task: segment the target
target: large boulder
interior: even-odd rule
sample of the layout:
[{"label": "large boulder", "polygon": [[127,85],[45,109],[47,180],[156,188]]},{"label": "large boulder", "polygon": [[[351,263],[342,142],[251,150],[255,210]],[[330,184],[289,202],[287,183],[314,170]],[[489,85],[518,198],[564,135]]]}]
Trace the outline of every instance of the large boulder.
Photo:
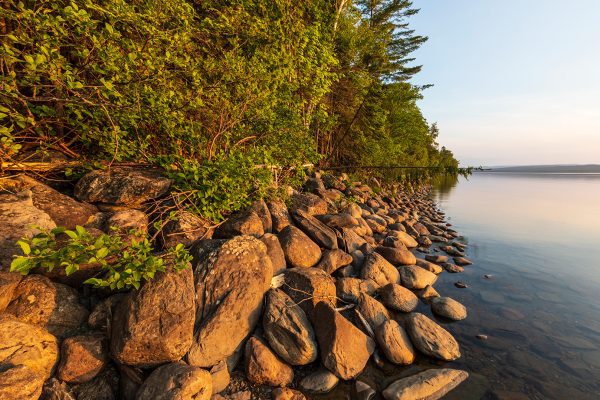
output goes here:
[{"label": "large boulder", "polygon": [[140,387],[137,392],[136,400],[209,400],[212,395],[212,383],[211,376],[209,372],[198,367],[191,366],[181,362],[176,362],[161,366],[153,371]]},{"label": "large boulder", "polygon": [[0,313],[4,312],[4,311],[12,299],[14,292],[22,278],[21,274],[13,272],[0,271]]},{"label": "large boulder", "polygon": [[260,199],[262,200],[257,200],[252,203],[249,209],[257,214],[257,215],[261,220],[263,225],[263,229],[266,234],[272,232],[273,221],[272,220],[271,214],[267,205],[264,200]]},{"label": "large boulder", "polygon": [[287,271],[285,277],[285,284],[282,289],[289,295],[292,300],[302,308],[308,317],[312,319],[314,306],[318,303],[323,301],[335,307],[336,300],[336,289],[333,278],[322,270],[314,268],[294,268]]},{"label": "large boulder", "polygon": [[144,283],[140,290],[135,290],[129,293],[118,306],[113,319],[111,337],[111,352],[114,359],[123,364],[139,367],[149,367],[179,360],[188,350],[192,343],[195,313],[193,276],[190,268],[179,271],[168,268],[166,272],[160,272],[156,274],[154,279]]},{"label": "large boulder", "polygon": [[305,211],[310,215],[318,215],[327,214],[328,209],[327,202],[318,196],[310,193],[296,193],[292,195],[291,201],[292,203],[290,209],[293,213],[299,210]]},{"label": "large boulder", "polygon": [[212,252],[203,262],[196,266],[196,302],[197,306],[195,336],[187,358],[188,362],[192,365],[203,367],[210,367],[232,355],[244,339],[252,332],[260,317],[264,295],[269,288],[272,277],[272,264],[265,245],[259,240],[250,236],[240,236],[229,240],[218,249]]},{"label": "large boulder", "polygon": [[407,322],[407,330],[414,346],[423,353],[429,356],[446,361],[452,361],[458,359],[461,355],[458,343],[451,334],[431,319],[420,313],[413,313],[409,315]]},{"label": "large boulder", "polygon": [[390,315],[385,306],[375,299],[367,294],[363,293],[359,297],[357,310],[362,316],[374,331],[382,324],[386,321],[390,319]]},{"label": "large boulder", "polygon": [[284,252],[286,260],[290,267],[297,267],[310,268],[317,264],[321,257],[321,250],[318,245],[311,240],[308,236],[299,229],[291,225],[283,229],[278,235],[280,243]]},{"label": "large boulder", "polygon": [[303,210],[299,209],[292,214],[297,226],[313,240],[317,244],[322,247],[329,249],[337,249],[337,236],[334,230],[325,224]]},{"label": "large boulder", "polygon": [[5,312],[12,315],[25,322],[43,327],[56,336],[63,337],[70,336],[80,330],[87,320],[89,313],[87,309],[79,303],[79,296],[76,290],[59,283],[55,283],[43,276],[34,274],[28,276],[21,281],[14,291],[12,300],[7,307]]},{"label": "large boulder", "polygon": [[418,243],[412,236],[405,232],[401,231],[391,231],[393,232],[393,236],[397,237],[405,246],[409,248],[413,248],[418,246]]},{"label": "large boulder", "polygon": [[4,194],[0,195],[0,230],[0,269],[8,270],[13,258],[13,255],[22,254],[20,248],[16,243],[19,239],[31,237],[43,230],[49,230],[55,228],[56,224],[47,213],[34,206],[32,198],[32,192],[28,189],[15,195],[9,194]]},{"label": "large boulder", "polygon": [[44,381],[44,377],[34,370],[24,365],[19,365],[15,366],[11,366],[6,369],[0,369],[0,399],[5,400],[38,400],[42,392]]},{"label": "large boulder", "polygon": [[0,370],[11,366],[24,365],[42,377],[42,382],[50,377],[58,360],[59,351],[57,339],[45,329],[39,326],[32,325],[19,320],[8,314],[0,314]]},{"label": "large boulder", "polygon": [[330,227],[339,229],[340,228],[358,226],[359,224],[358,220],[348,213],[341,213],[337,214],[329,214],[321,215],[317,216],[318,219]]},{"label": "large boulder", "polygon": [[400,279],[400,275],[397,269],[392,265],[381,255],[374,252],[372,252],[366,255],[361,272],[362,279],[367,279],[372,281],[379,287],[381,287],[391,283],[398,283]]},{"label": "large boulder", "polygon": [[259,385],[280,386],[282,387],[287,386],[292,382],[294,375],[292,368],[280,360],[276,356],[262,341],[255,337],[251,337],[247,342],[245,348],[245,366],[246,376],[250,382]]},{"label": "large boulder", "polygon": [[416,261],[416,257],[410,251],[403,247],[397,247],[379,246],[374,250],[380,254],[389,262],[395,265],[414,265]]},{"label": "large boulder", "polygon": [[289,296],[279,289],[271,289],[267,295],[266,305],[263,317],[263,321],[264,335],[272,349],[284,360],[291,365],[306,365],[316,360],[317,356],[317,345],[315,335],[312,327],[304,311]]},{"label": "large boulder", "polygon": [[387,400],[412,400],[416,399],[431,400],[436,400],[441,398],[460,384],[470,376],[466,371],[450,369],[430,369],[415,375],[400,379],[394,382],[383,391],[383,397]]},{"label": "large boulder", "polygon": [[377,342],[388,360],[393,363],[401,365],[407,365],[412,363],[415,358],[415,351],[408,335],[402,326],[400,326],[395,320],[389,319],[379,326],[379,327],[375,332]]},{"label": "large boulder", "polygon": [[436,275],[420,267],[413,265],[408,266],[402,266],[399,268],[401,279],[402,285],[407,288],[412,289],[422,289],[429,285],[432,285],[437,279]]},{"label": "large boulder", "polygon": [[174,247],[180,243],[186,246],[190,245],[198,240],[211,237],[213,233],[210,222],[190,212],[183,210],[177,210],[175,213],[175,218],[169,220],[161,230],[158,237],[164,249]]},{"label": "large boulder", "polygon": [[436,264],[423,259],[417,258],[416,261],[416,265],[431,272],[435,274],[439,274],[443,271],[442,267]]},{"label": "large boulder", "polygon": [[328,302],[321,302],[316,305],[314,314],[315,330],[318,341],[323,365],[341,379],[348,380],[354,378],[362,372],[375,347],[374,341],[357,328],[332,307]]},{"label": "large boulder", "polygon": [[94,378],[105,366],[109,360],[106,340],[104,336],[96,334],[88,334],[68,338],[64,340],[61,346],[61,353],[60,362],[57,369],[57,377],[62,381],[70,383],[81,383],[86,382]]},{"label": "large boulder", "polygon": [[351,253],[357,250],[360,250],[361,248],[366,242],[361,236],[356,233],[355,228],[341,228],[342,238],[346,252]]},{"label": "large boulder", "polygon": [[348,302],[357,303],[360,296],[364,293],[371,295],[375,293],[377,286],[372,280],[365,280],[357,278],[347,277],[336,279],[336,292],[338,297],[344,301]]},{"label": "large boulder", "polygon": [[464,320],[467,316],[467,311],[466,307],[457,301],[449,297],[436,297],[431,300],[431,308],[434,313],[440,316],[453,320]]},{"label": "large boulder", "polygon": [[248,235],[256,237],[261,237],[264,233],[263,223],[257,213],[251,210],[246,210],[246,211],[235,214],[230,217],[216,228],[213,235],[214,239],[228,239],[237,236],[244,235]]},{"label": "large boulder", "polygon": [[379,289],[379,291],[383,304],[394,310],[404,312],[412,312],[417,306],[419,301],[416,295],[411,291],[397,284],[389,284]]},{"label": "large boulder", "polygon": [[329,274],[333,274],[337,270],[352,263],[353,259],[351,255],[339,249],[333,250],[328,250],[324,252],[320,261],[316,267],[323,270]]},{"label": "large boulder", "polygon": [[281,275],[286,269],[286,265],[285,254],[276,234],[267,233],[260,238],[260,239],[266,246],[268,254],[271,260],[273,271],[273,276]]},{"label": "large boulder", "polygon": [[272,232],[279,233],[286,227],[293,224],[291,217],[285,203],[278,201],[271,201],[267,204],[272,220]]}]

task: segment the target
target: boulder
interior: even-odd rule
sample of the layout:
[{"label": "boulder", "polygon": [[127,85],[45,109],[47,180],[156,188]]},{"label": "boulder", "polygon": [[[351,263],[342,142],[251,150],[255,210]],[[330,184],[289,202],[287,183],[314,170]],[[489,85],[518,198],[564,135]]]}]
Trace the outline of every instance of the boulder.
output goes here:
[{"label": "boulder", "polygon": [[338,377],[328,370],[322,368],[308,375],[301,380],[299,385],[302,390],[312,393],[319,394],[324,394],[329,392],[335,388],[339,381]]},{"label": "boulder", "polygon": [[448,257],[443,255],[426,255],[425,258],[425,260],[433,263],[440,264],[444,263],[448,261]]},{"label": "boulder", "polygon": [[322,247],[329,249],[337,249],[337,236],[334,230],[303,210],[300,209],[295,211],[292,215],[298,227],[312,239],[317,244]]},{"label": "boulder", "polygon": [[341,213],[337,214],[328,214],[316,216],[319,220],[327,225],[331,228],[335,229],[336,228],[338,229],[346,227],[358,226],[359,224],[358,220],[351,215],[347,213]]},{"label": "boulder", "polygon": [[420,313],[414,313],[409,315],[407,322],[407,330],[414,346],[421,352],[429,356],[446,361],[452,361],[458,359],[461,355],[458,343],[450,333],[432,320]]},{"label": "boulder", "polygon": [[401,326],[394,320],[388,318],[375,332],[377,342],[387,359],[394,364],[405,365],[411,364],[415,358],[415,351],[408,335],[402,326]]},{"label": "boulder", "polygon": [[176,362],[161,366],[153,371],[150,375],[139,388],[136,396],[136,400],[209,400],[212,395],[212,385],[211,376],[209,372],[198,367],[191,366],[181,362]]},{"label": "boulder", "polygon": [[268,233],[272,232],[273,223],[272,219],[271,214],[267,205],[264,200],[260,199],[253,202],[248,209],[256,213],[259,218],[262,221],[264,233]]},{"label": "boulder", "polygon": [[172,183],[171,179],[166,178],[156,171],[145,168],[144,169],[128,168],[114,168],[110,170],[95,170],[88,173],[81,178],[76,184],[74,193],[76,198],[82,201],[90,203],[103,203],[115,205],[120,205],[135,208],[141,204],[160,197],[167,193]]},{"label": "boulder", "polygon": [[77,400],[116,400],[122,398],[126,399],[135,397],[133,396],[127,397],[123,391],[123,396],[119,396],[119,375],[115,368],[109,364],[103,371],[90,381],[73,386],[72,390]]},{"label": "boulder", "polygon": [[111,296],[98,303],[93,309],[88,318],[88,324],[91,328],[103,333],[107,333],[111,330],[109,328],[112,323],[112,319],[118,305],[126,296],[127,294],[119,293]]},{"label": "boulder", "polygon": [[418,304],[418,297],[411,291],[398,284],[389,284],[378,290],[384,305],[394,310],[407,313],[414,311]]},{"label": "boulder", "polygon": [[416,265],[435,274],[439,274],[443,271],[442,267],[438,265],[423,259],[417,258],[416,259]]},{"label": "boulder", "polygon": [[60,362],[58,366],[56,376],[61,380],[70,383],[81,383],[86,382],[94,378],[105,366],[109,360],[106,340],[104,336],[96,334],[88,334],[68,338],[63,341],[61,345]]},{"label": "boulder", "polygon": [[297,267],[310,268],[317,264],[321,257],[321,250],[318,245],[311,240],[308,236],[299,229],[291,225],[282,230],[278,236],[281,245],[285,255],[286,260],[289,266],[293,268]]},{"label": "boulder", "polygon": [[425,288],[420,291],[419,292],[419,297],[420,297],[424,300],[430,300],[436,297],[437,297],[441,296],[439,294],[432,285],[427,285]]},{"label": "boulder", "polygon": [[286,226],[293,225],[291,217],[288,210],[286,206],[283,202],[277,201],[270,201],[267,205],[271,215],[272,221],[272,231],[279,234]]},{"label": "boulder", "polygon": [[310,215],[318,215],[327,214],[328,209],[327,202],[318,196],[310,193],[294,193],[291,198],[291,203],[290,211],[294,213],[299,210],[304,211]]},{"label": "boulder", "polygon": [[403,266],[399,268],[401,279],[402,285],[407,288],[412,289],[423,289],[428,285],[432,285],[437,279],[436,275],[418,266],[413,265],[411,266]]},{"label": "boulder", "polygon": [[390,283],[398,283],[400,279],[400,275],[397,269],[391,264],[381,255],[378,253],[372,252],[366,255],[361,272],[361,278],[364,279],[373,281],[379,288]]},{"label": "boulder", "polygon": [[395,247],[379,246],[374,250],[380,254],[389,262],[395,265],[414,265],[416,261],[416,257],[410,251],[405,248],[401,247]]},{"label": "boulder", "polygon": [[341,379],[347,380],[352,379],[362,372],[375,347],[373,340],[357,328],[326,302],[320,302],[315,306],[314,325],[319,346],[323,365]]},{"label": "boulder", "polygon": [[434,313],[445,318],[453,320],[464,320],[467,316],[467,311],[466,307],[457,301],[449,297],[436,297],[431,300],[431,308]]},{"label": "boulder", "polygon": [[354,229],[348,228],[341,228],[341,232],[342,238],[346,252],[351,253],[357,250],[360,250],[361,248],[366,242],[363,238],[356,233]]},{"label": "boulder", "polygon": [[147,215],[143,212],[138,210],[130,209],[115,212],[110,215],[106,221],[105,226],[105,230],[110,233],[116,232],[125,239],[136,236],[129,234],[133,231],[138,234],[146,234],[148,229],[149,219]]},{"label": "boulder", "polygon": [[183,210],[176,210],[174,219],[169,219],[161,230],[158,237],[164,249],[174,247],[180,243],[188,247],[198,240],[212,237],[213,232],[210,222],[190,212]]},{"label": "boulder", "polygon": [[276,234],[267,233],[260,238],[260,239],[265,245],[267,249],[267,252],[271,260],[273,271],[273,276],[279,275],[285,272],[286,266],[285,254]]},{"label": "boulder", "polygon": [[221,392],[225,390],[230,384],[231,378],[228,366],[226,361],[224,360],[213,366],[210,370],[212,385],[212,391],[213,395]]},{"label": "boulder", "polygon": [[374,294],[378,286],[371,280],[365,280],[357,278],[345,277],[336,280],[336,289],[337,297],[347,302],[357,303],[360,296],[364,293],[370,295]]},{"label": "boulder", "polygon": [[333,278],[322,270],[314,268],[296,268],[287,270],[285,278],[285,285],[283,289],[290,297],[293,301],[301,307],[309,318],[312,319],[314,306],[319,302],[323,301],[335,307],[336,299],[336,288]]},{"label": "boulder", "polygon": [[119,304],[116,309],[112,324],[111,341],[111,353],[113,358],[120,363],[138,367],[150,367],[169,362],[177,361],[189,350],[193,336],[195,310],[194,299],[194,288],[192,272],[190,268],[177,272],[169,267],[166,272],[156,273],[154,279],[144,283],[140,290],[131,291]]},{"label": "boulder", "polygon": [[292,368],[278,359],[276,355],[262,342],[257,337],[252,337],[247,342],[245,348],[245,366],[246,376],[249,381],[258,385],[281,386],[281,387],[289,385],[292,381],[294,376]]},{"label": "boulder", "polygon": [[3,313],[6,308],[12,299],[14,292],[22,278],[21,274],[13,272],[0,271],[0,314]]},{"label": "boulder", "polygon": [[13,315],[22,321],[32,324],[42,326],[55,336],[64,337],[72,335],[82,328],[88,317],[89,311],[79,303],[79,296],[77,291],[68,286],[53,282],[44,276],[33,274],[24,278],[15,289],[12,300],[7,307],[5,312]]},{"label": "boulder", "polygon": [[197,271],[198,266],[201,266],[209,256],[211,252],[219,249],[227,240],[225,239],[202,239],[193,243],[189,251],[193,258],[192,263],[195,266],[194,271],[195,276]]},{"label": "boulder", "polygon": [[472,262],[466,258],[464,257],[453,257],[454,263],[460,266],[472,265]]},{"label": "boulder", "polygon": [[20,248],[16,243],[19,239],[31,237],[43,230],[49,230],[55,228],[56,224],[47,213],[39,209],[33,205],[31,190],[25,190],[15,195],[9,194],[1,194],[0,197],[0,230],[0,270],[4,269],[8,270],[13,259],[13,255],[21,255],[22,253]]},{"label": "boulder", "polygon": [[393,232],[393,236],[397,238],[408,248],[413,248],[418,246],[418,242],[410,235],[406,232],[400,231],[391,231]]},{"label": "boulder", "polygon": [[325,190],[325,186],[323,182],[320,178],[311,177],[309,178],[308,178],[304,184],[304,189],[307,191],[311,192],[319,190]]},{"label": "boulder", "polygon": [[234,214],[216,228],[213,235],[214,239],[228,239],[236,236],[245,235],[260,237],[264,234],[264,230],[263,223],[257,213],[251,210],[247,210],[247,211]]},{"label": "boulder", "polygon": [[305,313],[300,306],[295,303],[289,296],[279,289],[271,289],[266,296],[266,304],[263,319],[263,323],[264,335],[273,351],[279,355],[283,360],[292,365],[305,365],[311,363],[317,359],[317,345],[315,335],[312,327]]},{"label": "boulder", "polygon": [[[45,329],[39,326],[32,325],[19,320],[8,314],[0,314],[0,371],[5,367],[22,365],[27,367],[36,374],[40,375],[42,382],[50,377],[58,360],[59,351],[57,339]],[[25,374],[22,370],[18,375]]]},{"label": "boulder", "polygon": [[436,400],[441,398],[469,377],[466,371],[450,369],[430,369],[415,375],[397,380],[387,387],[383,392],[383,397],[387,400],[412,400],[416,399],[431,400]]},{"label": "boulder", "polygon": [[41,394],[44,383],[44,376],[25,365],[10,366],[6,369],[0,369],[0,399],[5,400],[35,400],[39,399]]},{"label": "boulder", "polygon": [[443,266],[446,271],[450,273],[460,273],[464,272],[464,268],[455,264],[446,262],[448,263],[444,263]]},{"label": "boulder", "polygon": [[272,396],[273,400],[306,400],[306,397],[299,391],[288,388],[278,388],[272,391]]},{"label": "boulder", "polygon": [[382,324],[386,321],[390,319],[389,313],[385,307],[378,301],[372,297],[364,293],[359,296],[357,310],[362,316],[374,331]]},{"label": "boulder", "polygon": [[324,252],[320,261],[316,267],[321,269],[329,274],[333,274],[337,270],[342,267],[346,266],[352,263],[353,259],[351,255],[339,249],[333,250],[327,250]]},{"label": "boulder", "polygon": [[357,400],[370,400],[374,398],[377,393],[371,386],[361,381],[357,380],[355,384],[355,397],[353,397]]},{"label": "boulder", "polygon": [[210,367],[232,355],[244,340],[254,329],[260,318],[264,294],[269,288],[273,274],[271,261],[268,255],[266,246],[259,240],[250,236],[240,236],[229,240],[218,249],[214,251],[201,263],[196,266],[196,301],[197,307],[195,337],[187,357],[188,362],[192,365],[203,367]]}]

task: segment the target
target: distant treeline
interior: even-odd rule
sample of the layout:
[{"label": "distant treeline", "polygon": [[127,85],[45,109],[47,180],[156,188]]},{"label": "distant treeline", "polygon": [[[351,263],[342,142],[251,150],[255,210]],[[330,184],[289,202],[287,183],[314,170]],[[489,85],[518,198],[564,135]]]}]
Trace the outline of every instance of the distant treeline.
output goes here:
[{"label": "distant treeline", "polygon": [[600,173],[600,165],[596,164],[590,164],[586,165],[540,165],[522,166],[500,167],[493,167],[488,170],[490,172],[511,172],[534,173]]}]

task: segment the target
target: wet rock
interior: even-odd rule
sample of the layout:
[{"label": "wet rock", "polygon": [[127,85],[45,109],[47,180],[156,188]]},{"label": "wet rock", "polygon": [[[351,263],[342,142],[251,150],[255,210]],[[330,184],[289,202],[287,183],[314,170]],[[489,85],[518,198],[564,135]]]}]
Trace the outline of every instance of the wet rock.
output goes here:
[{"label": "wet rock", "polygon": [[450,273],[460,273],[464,272],[464,268],[454,264],[450,263],[444,263],[443,266],[446,271]]},{"label": "wet rock", "polygon": [[335,306],[336,298],[336,289],[333,278],[322,270],[314,268],[296,268],[290,269],[286,272],[285,281],[286,285],[282,288],[298,306],[299,305],[311,320],[313,316],[313,310],[316,304],[322,301]]},{"label": "wet rock", "polygon": [[358,220],[354,217],[348,213],[341,213],[337,214],[328,214],[316,216],[319,220],[327,225],[331,228],[340,228],[358,226],[359,224]]},{"label": "wet rock", "polygon": [[229,386],[231,378],[228,366],[225,361],[221,361],[210,369],[211,378],[212,384],[212,395],[222,392]]},{"label": "wet rock", "polygon": [[357,310],[363,317],[370,326],[374,332],[381,324],[390,319],[389,313],[385,307],[378,301],[372,297],[367,294],[362,293],[359,298]]},{"label": "wet rock", "polygon": [[360,250],[361,248],[366,242],[363,238],[356,233],[353,229],[347,228],[342,228],[341,231],[345,249],[349,254],[357,250]]},{"label": "wet rock", "polygon": [[197,307],[195,337],[187,357],[188,362],[192,365],[203,367],[210,367],[232,355],[258,323],[262,309],[263,298],[270,286],[272,275],[272,265],[265,245],[259,240],[249,236],[239,236],[228,241],[215,251],[201,264],[196,267],[196,303]]},{"label": "wet rock", "polygon": [[447,256],[439,255],[427,255],[425,256],[425,260],[426,260],[433,263],[440,264],[444,263],[448,261],[448,257]]},{"label": "wet rock", "polygon": [[465,254],[452,246],[440,246],[439,249],[445,252],[450,255],[459,257],[463,257],[464,255]]},{"label": "wet rock", "polygon": [[429,300],[440,296],[439,294],[432,285],[427,285],[426,287],[419,292],[419,297],[420,297],[425,300]]},{"label": "wet rock", "polygon": [[61,348],[60,362],[58,366],[56,376],[61,380],[70,383],[81,383],[86,382],[94,378],[104,367],[108,361],[108,357],[107,344],[103,336],[95,334],[87,334],[68,338],[63,341]]},{"label": "wet rock", "polygon": [[365,261],[362,268],[361,275],[362,279],[373,281],[379,288],[390,283],[398,283],[400,279],[400,275],[397,269],[391,264],[380,254],[372,252],[366,255]]},{"label": "wet rock", "polygon": [[99,170],[91,171],[80,179],[76,185],[74,193],[77,199],[90,203],[105,203],[117,205],[122,205],[130,207],[135,207],[143,203],[160,197],[168,191],[171,185],[172,181],[156,172],[148,169],[116,168],[109,170]]},{"label": "wet rock", "polygon": [[213,236],[216,239],[228,239],[236,236],[247,235],[257,237],[261,237],[264,233],[263,223],[257,213],[248,209],[247,211],[238,213],[230,217],[215,229]]},{"label": "wet rock", "polygon": [[429,356],[446,361],[452,361],[457,359],[461,356],[458,343],[451,334],[435,322],[424,315],[419,313],[412,313],[407,320],[407,330],[414,346],[421,352]]},{"label": "wet rock", "polygon": [[188,365],[182,362],[177,362],[164,365],[154,370],[139,388],[135,400],[210,400],[212,393],[212,383],[210,373],[200,368]]},{"label": "wet rock", "polygon": [[291,298],[282,291],[278,289],[273,289],[268,292],[263,320],[264,335],[273,351],[279,355],[283,360],[292,365],[306,365],[316,360],[317,356],[317,345],[315,335],[312,327],[305,313],[300,306],[295,303]]},{"label": "wet rock", "polygon": [[408,250],[404,248],[398,248],[382,246],[378,246],[375,251],[380,254],[389,262],[395,265],[414,265],[416,261],[416,257]]},{"label": "wet rock", "polygon": [[262,222],[263,226],[263,230],[266,234],[272,232],[273,221],[272,220],[271,214],[267,205],[264,200],[255,200],[248,209],[255,212]]},{"label": "wet rock", "polygon": [[299,210],[304,211],[310,215],[320,215],[327,214],[328,211],[327,202],[319,197],[313,194],[309,193],[299,193],[292,195],[290,211],[294,213]]},{"label": "wet rock", "polygon": [[467,308],[457,301],[451,298],[447,297],[437,297],[431,300],[431,308],[434,313],[438,315],[449,319],[456,320],[464,320],[467,316]]},{"label": "wet rock", "polygon": [[15,289],[12,300],[7,307],[5,312],[13,315],[22,321],[32,324],[42,326],[55,336],[66,337],[76,333],[87,320],[89,312],[79,302],[79,296],[77,291],[63,284],[55,283],[44,276],[32,274],[24,278]]},{"label": "wet rock", "polygon": [[386,357],[390,362],[401,365],[409,365],[415,360],[415,351],[408,335],[402,326],[401,326],[394,320],[390,319],[386,321],[375,331],[377,342]]},{"label": "wet rock", "polygon": [[435,274],[439,274],[443,271],[442,267],[438,265],[428,261],[422,259],[416,258],[416,265]]},{"label": "wet rock", "polygon": [[[50,377],[58,360],[58,356],[59,352],[57,339],[44,328],[26,323],[19,320],[8,314],[0,314],[0,366],[13,366],[22,365],[27,367],[35,373],[41,376],[41,382]],[[22,371],[17,371],[19,376],[26,373]]]},{"label": "wet rock", "polygon": [[407,288],[412,289],[423,289],[428,285],[432,285],[437,279],[436,275],[418,266],[413,265],[411,266],[403,266],[399,268],[399,272],[401,277],[402,285]]},{"label": "wet rock", "polygon": [[372,387],[365,383],[361,381],[356,381],[355,386],[355,392],[356,400],[371,400],[376,394],[376,392]]},{"label": "wet rock", "polygon": [[263,343],[257,337],[252,337],[247,342],[245,348],[245,369],[248,380],[253,383],[259,385],[265,384],[271,386],[287,386],[292,382],[294,374],[292,368],[278,359],[276,355]]},{"label": "wet rock", "polygon": [[417,240],[419,244],[419,245],[427,247],[432,245],[432,243],[433,243],[429,237],[425,236],[420,236]]},{"label": "wet rock", "polygon": [[299,229],[290,225],[282,230],[278,235],[286,260],[290,267],[310,268],[317,264],[321,257],[321,250],[317,244],[313,242],[310,238]]},{"label": "wet rock", "polygon": [[351,264],[353,260],[352,256],[341,250],[338,249],[334,250],[328,250],[324,252],[322,257],[320,261],[316,267],[322,269],[328,274],[332,274],[340,268]]},{"label": "wet rock", "polygon": [[419,301],[416,295],[411,291],[397,284],[389,284],[378,290],[384,305],[394,310],[404,312],[412,312],[417,306]]},{"label": "wet rock", "polygon": [[104,333],[108,333],[110,329],[108,328],[111,326],[114,313],[118,304],[125,298],[126,294],[115,294],[105,299],[96,305],[88,317],[88,324],[91,328]]},{"label": "wet rock", "polygon": [[449,369],[431,369],[415,375],[395,381],[383,391],[383,397],[387,400],[412,400],[416,399],[433,400],[439,399],[462,383],[469,375],[466,371]]},{"label": "wet rock", "polygon": [[408,248],[413,248],[418,246],[418,243],[412,236],[405,232],[401,231],[391,231],[393,232],[393,236],[397,238]]},{"label": "wet rock", "polygon": [[338,377],[328,370],[324,369],[320,369],[303,378],[300,382],[300,388],[308,392],[318,394],[324,394],[329,392],[335,388],[339,381]]},{"label": "wet rock", "polygon": [[286,271],[286,264],[285,255],[278,238],[275,234],[267,233],[259,239],[266,245],[268,255],[270,257],[273,269],[273,276],[276,276]]},{"label": "wet rock", "polygon": [[319,345],[322,363],[328,369],[341,379],[347,380],[355,377],[362,372],[370,356],[373,352],[375,347],[374,341],[353,325],[340,314],[329,304],[325,302],[321,302],[316,305],[315,309],[314,326]]},{"label": "wet rock", "polygon": [[298,227],[305,233],[317,244],[322,247],[329,249],[337,249],[337,237],[335,231],[331,228],[306,212],[302,210],[297,210],[292,214],[293,218],[296,222]]},{"label": "wet rock", "polygon": [[373,295],[377,289],[377,285],[371,280],[365,280],[357,278],[345,277],[336,280],[336,292],[338,297],[343,300],[349,302],[357,303],[360,296],[364,293],[371,295]]},{"label": "wet rock", "polygon": [[188,350],[192,342],[195,315],[193,278],[191,269],[188,268],[178,272],[171,269],[156,274],[153,280],[145,282],[140,290],[135,290],[129,293],[120,303],[117,308],[113,319],[111,337],[111,349],[112,357],[120,363],[140,367],[149,367],[179,360]]},{"label": "wet rock", "polygon": [[192,213],[182,210],[178,210],[175,215],[175,219],[169,220],[165,225],[158,236],[163,248],[166,249],[173,247],[181,243],[185,246],[189,246],[198,240],[211,237],[213,233],[210,222]]},{"label": "wet rock", "polygon": [[16,365],[5,369],[0,369],[0,399],[7,400],[15,399],[16,400],[37,400],[41,395],[44,382],[44,376],[24,365]]},{"label": "wet rock", "polygon": [[468,286],[467,284],[461,281],[458,281],[453,284],[458,288],[467,288]]},{"label": "wet rock", "polygon": [[463,257],[454,257],[453,259],[455,263],[456,264],[460,266],[472,265],[472,262],[469,260]]},{"label": "wet rock", "polygon": [[299,391],[288,388],[278,388],[272,391],[272,396],[273,400],[306,400],[306,397]]},{"label": "wet rock", "polygon": [[480,340],[484,341],[489,339],[488,335],[483,334],[480,334],[476,335],[476,338]]},{"label": "wet rock", "polygon": [[0,271],[0,313],[3,313],[6,308],[12,299],[15,290],[22,278],[21,274],[13,272]]},{"label": "wet rock", "polygon": [[286,227],[293,224],[291,217],[288,210],[286,206],[283,202],[277,201],[272,201],[267,204],[271,215],[272,221],[272,232],[279,233]]}]

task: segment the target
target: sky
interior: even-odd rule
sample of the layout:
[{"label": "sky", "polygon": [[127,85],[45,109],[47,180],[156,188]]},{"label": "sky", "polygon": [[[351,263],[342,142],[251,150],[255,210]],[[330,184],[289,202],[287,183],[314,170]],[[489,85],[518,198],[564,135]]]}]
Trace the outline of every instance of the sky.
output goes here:
[{"label": "sky", "polygon": [[411,81],[416,84],[435,84],[426,90],[420,105],[428,122],[438,122],[440,130],[439,143],[452,150],[463,166],[479,166],[600,163],[600,0],[414,0],[414,6],[422,11],[409,21],[418,34],[428,36],[429,40],[413,54],[424,70]]}]

